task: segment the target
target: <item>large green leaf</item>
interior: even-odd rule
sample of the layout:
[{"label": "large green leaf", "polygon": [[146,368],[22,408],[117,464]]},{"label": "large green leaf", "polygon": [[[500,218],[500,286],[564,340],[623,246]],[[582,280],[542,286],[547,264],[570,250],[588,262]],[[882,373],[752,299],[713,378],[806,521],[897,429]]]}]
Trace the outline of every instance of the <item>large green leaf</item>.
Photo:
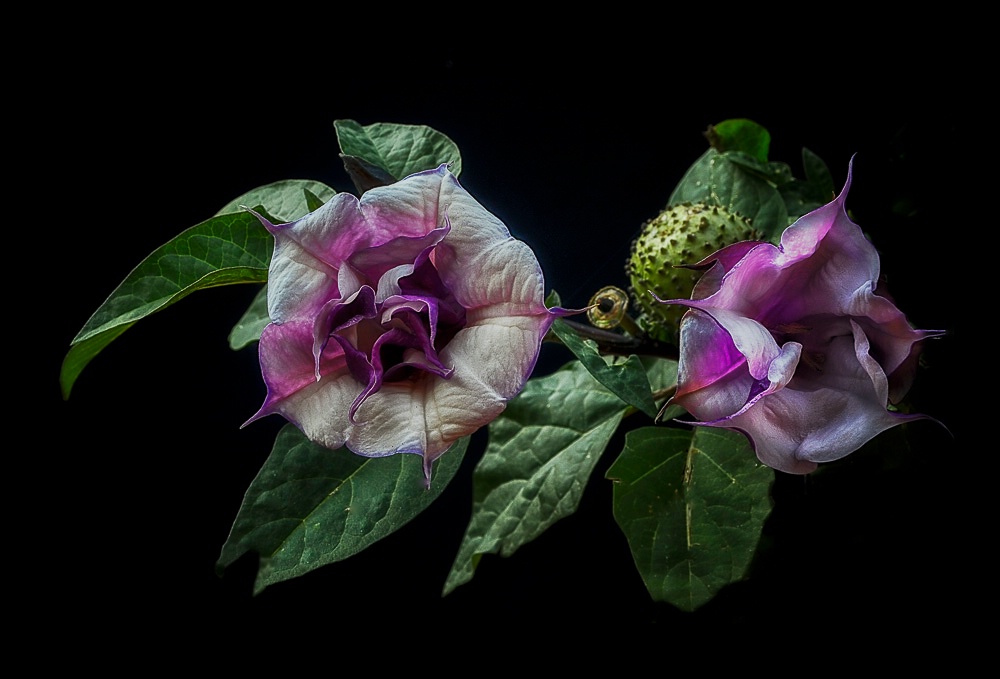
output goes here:
[{"label": "large green leaf", "polygon": [[462,162],[458,146],[447,136],[425,125],[413,125],[389,123],[376,123],[363,126],[352,119],[334,121],[335,130],[342,153],[350,156],[354,156],[385,170],[397,180],[413,173],[435,168],[444,163],[448,163],[450,171],[457,177],[461,174]]},{"label": "large green leaf", "polygon": [[[265,282],[274,240],[254,216],[243,210],[243,206],[257,206],[256,211],[275,223],[290,222],[314,210],[337,192],[321,182],[306,180],[283,180],[259,187],[237,197],[221,208],[215,217],[186,230],[145,258],[113,292],[91,317],[74,339],[62,365],[60,379],[63,397],[68,399],[76,380],[86,365],[114,340],[139,320],[169,306],[197,290],[233,284]],[[267,323],[265,290],[263,307],[255,301],[231,333],[230,346],[240,348],[259,338],[260,332]]]},{"label": "large green leaf", "polygon": [[462,438],[434,463],[431,487],[425,488],[422,459],[419,455],[400,454],[379,458],[365,458],[345,449],[331,450],[310,442],[297,428],[290,424],[283,427],[276,438],[271,454],[250,486],[217,563],[219,574],[243,555],[252,552],[259,554],[259,564],[253,592],[258,593],[270,585],[297,577],[322,566],[348,558],[401,528],[430,505],[453,479],[460,466],[468,445],[469,437]]},{"label": "large green leaf", "polygon": [[553,332],[599,382],[625,402],[643,412],[652,418],[656,416],[657,408],[653,398],[651,386],[644,367],[637,356],[633,355],[623,361],[619,360],[609,361],[599,354],[596,343],[591,340],[582,338],[560,319],[556,319],[551,327]]},{"label": "large green leaf", "polygon": [[524,389],[489,426],[490,439],[483,457],[474,471],[473,507],[471,520],[443,589],[444,596],[471,579],[483,554],[496,553],[508,558],[520,547],[535,539],[558,520],[575,512],[594,467],[621,421],[628,405],[595,380],[579,361],[573,361],[551,375],[529,380]]},{"label": "large green leaf", "polygon": [[[220,210],[220,214],[236,211],[247,205],[263,205],[267,213],[282,223],[294,221],[317,209],[336,194],[335,190],[323,183],[309,180],[284,180],[265,185],[252,190],[232,200]],[[236,351],[258,340],[264,328],[270,321],[267,309],[267,289],[266,284],[260,291],[231,331],[229,338],[230,347]]]},{"label": "large green leaf", "polygon": [[335,195],[336,191],[322,182],[307,180],[292,179],[279,181],[256,188],[232,200],[219,210],[218,215],[242,211],[242,206],[261,205],[272,218],[272,222],[280,224],[293,221],[313,211]]},{"label": "large green leaf", "polygon": [[692,431],[663,427],[646,427],[627,432],[625,448],[605,476],[615,482],[613,493],[614,516],[627,539],[638,570],[653,600],[668,602],[688,612],[709,601],[722,587],[744,578],[759,541],[763,524],[771,510],[770,486],[775,472],[758,461],[744,435],[715,428],[698,427]]},{"label": "large green leaf", "polygon": [[273,250],[273,239],[257,218],[248,212],[219,215],[188,229],[152,253],[135,268],[90,318],[73,340],[61,369],[60,381],[64,398],[68,399],[76,379],[88,363],[112,341],[139,320],[169,306],[197,290],[239,283],[258,283],[266,280],[268,264]]},{"label": "large green leaf", "polygon": [[739,152],[720,153],[711,147],[689,168],[670,196],[668,206],[687,201],[720,206],[749,218],[754,228],[761,232],[766,240],[771,240],[781,233],[788,224],[788,215],[785,203],[775,186],[750,167],[756,163],[753,159]]}]

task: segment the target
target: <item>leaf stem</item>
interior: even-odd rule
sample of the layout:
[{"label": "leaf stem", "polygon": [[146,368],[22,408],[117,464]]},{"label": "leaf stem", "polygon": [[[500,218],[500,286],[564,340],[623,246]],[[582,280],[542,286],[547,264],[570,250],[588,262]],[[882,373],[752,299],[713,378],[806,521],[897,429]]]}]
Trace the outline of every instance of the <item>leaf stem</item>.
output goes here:
[{"label": "leaf stem", "polygon": [[[647,336],[637,336],[598,328],[572,320],[563,319],[563,323],[569,327],[581,337],[594,341],[600,354],[626,356],[631,354],[653,356],[677,360],[679,356],[677,348],[671,345],[652,340]],[[550,332],[545,335],[545,340],[562,344],[558,337],[554,333]]]}]

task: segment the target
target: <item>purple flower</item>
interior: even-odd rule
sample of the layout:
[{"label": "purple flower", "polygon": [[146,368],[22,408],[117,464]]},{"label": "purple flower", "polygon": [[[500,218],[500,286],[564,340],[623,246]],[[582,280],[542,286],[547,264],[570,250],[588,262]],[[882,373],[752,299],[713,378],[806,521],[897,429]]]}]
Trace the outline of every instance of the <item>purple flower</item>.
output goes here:
[{"label": "purple flower", "polygon": [[929,416],[896,412],[887,407],[907,394],[914,377],[921,340],[944,332],[914,329],[880,287],[879,254],[846,212],[845,203],[851,180],[851,166],[843,192],[832,202],[798,219],[783,232],[779,247],[766,242],[741,242],[722,249],[694,266],[707,269],[692,292],[692,300],[660,300],[690,307],[681,322],[678,388],[671,402],[684,408],[700,421],[691,424],[732,429],[745,433],[761,462],[775,469],[796,474],[810,473],[820,464],[847,456],[887,428]]},{"label": "purple flower", "polygon": [[533,251],[464,190],[443,164],[437,169],[414,174],[390,185],[369,190],[360,197],[341,192],[316,211],[292,223],[275,225],[257,215],[276,240],[268,278],[268,308],[271,321],[260,337],[259,358],[268,393],[262,407],[246,424],[276,412],[300,428],[310,440],[333,449],[343,446],[362,456],[379,457],[400,453],[421,454],[428,486],[433,462],[457,440],[495,419],[524,385],[537,360],[542,338],[561,309],[545,308],[543,275]]}]

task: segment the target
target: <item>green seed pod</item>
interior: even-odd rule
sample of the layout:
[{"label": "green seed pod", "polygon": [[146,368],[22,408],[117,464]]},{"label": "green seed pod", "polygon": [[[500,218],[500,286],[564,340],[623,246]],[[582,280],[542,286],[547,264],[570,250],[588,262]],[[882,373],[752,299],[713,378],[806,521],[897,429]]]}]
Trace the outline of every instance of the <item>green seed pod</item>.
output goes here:
[{"label": "green seed pod", "polygon": [[703,272],[674,267],[675,265],[694,264],[723,247],[739,241],[760,239],[760,234],[753,229],[749,219],[720,207],[700,203],[684,202],[666,208],[657,216],[644,224],[640,234],[632,243],[630,255],[625,267],[630,283],[630,293],[638,313],[637,321],[642,329],[654,339],[671,343],[677,343],[680,318],[687,309],[683,306],[659,303],[648,292],[653,291],[662,299],[690,298],[692,289]]}]

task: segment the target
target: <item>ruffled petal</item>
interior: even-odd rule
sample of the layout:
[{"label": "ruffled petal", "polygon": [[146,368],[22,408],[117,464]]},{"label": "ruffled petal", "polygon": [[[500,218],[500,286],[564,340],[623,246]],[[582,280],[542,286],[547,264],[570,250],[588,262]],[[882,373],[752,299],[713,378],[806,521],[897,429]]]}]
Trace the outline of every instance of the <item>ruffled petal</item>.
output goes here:
[{"label": "ruffled petal", "polygon": [[807,370],[785,388],[761,399],[754,407],[727,421],[725,425],[744,431],[750,438],[761,461],[774,468],[791,473],[806,473],[815,469],[816,464],[840,459],[855,451],[881,432],[903,423],[929,418],[925,415],[896,413],[886,409],[887,387],[884,373],[867,351],[869,344],[856,324],[854,336],[839,338],[830,348],[823,379],[811,378]]},{"label": "ruffled petal", "polygon": [[320,377],[316,377],[316,361],[313,354],[313,328],[310,322],[290,322],[280,325],[272,323],[265,327],[259,342],[258,352],[263,378],[268,392],[261,409],[242,426],[244,426],[266,415],[279,412],[287,416],[292,408],[286,402],[301,391],[313,388],[319,379],[324,381],[350,379],[350,371],[341,347],[335,343],[324,350],[320,363]]},{"label": "ruffled petal", "polygon": [[[686,396],[712,386],[731,382],[733,378],[745,376],[748,381],[752,379],[746,369],[746,358],[736,347],[730,334],[707,313],[698,310],[686,313],[682,322],[680,332],[681,359],[678,365],[678,386],[673,401],[678,402]],[[723,409],[723,414],[732,414],[740,405],[734,405],[728,409]],[[718,414],[708,415],[698,415],[713,420]],[[745,402],[745,398],[738,403]]]},{"label": "ruffled petal", "polygon": [[274,226],[261,219],[276,238],[269,279],[269,311],[272,321],[260,339],[261,366],[269,391],[263,407],[251,420],[276,412],[298,425],[308,438],[329,447],[345,446],[359,455],[374,457],[403,453],[422,454],[428,481],[431,463],[458,440],[493,420],[523,387],[535,365],[543,337],[556,317],[578,312],[545,308],[543,275],[531,248],[512,237],[504,224],[470,196],[444,165],[365,192],[360,199],[340,193],[323,207],[295,222]]}]

